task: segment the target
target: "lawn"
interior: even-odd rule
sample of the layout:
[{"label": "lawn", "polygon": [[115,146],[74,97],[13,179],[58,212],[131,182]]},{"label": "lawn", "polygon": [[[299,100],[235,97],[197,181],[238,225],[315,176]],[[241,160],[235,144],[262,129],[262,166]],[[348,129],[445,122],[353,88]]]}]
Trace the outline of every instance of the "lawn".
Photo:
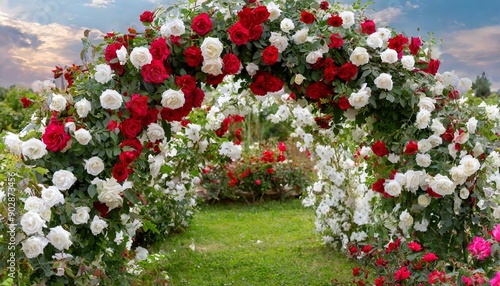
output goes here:
[{"label": "lawn", "polygon": [[333,278],[344,281],[350,281],[354,264],[347,261],[342,254],[322,245],[320,236],[314,232],[314,209],[304,209],[298,200],[272,201],[254,205],[234,203],[203,206],[190,225],[186,232],[174,236],[162,246],[163,251],[168,253],[165,268],[176,286],[187,285],[328,285]]}]

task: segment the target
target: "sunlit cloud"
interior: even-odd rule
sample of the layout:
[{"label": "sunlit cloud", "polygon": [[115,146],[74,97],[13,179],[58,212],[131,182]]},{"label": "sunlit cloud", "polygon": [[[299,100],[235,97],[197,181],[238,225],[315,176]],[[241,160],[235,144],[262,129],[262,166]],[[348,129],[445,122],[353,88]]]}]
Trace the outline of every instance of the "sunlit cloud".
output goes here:
[{"label": "sunlit cloud", "polygon": [[397,18],[402,15],[402,9],[400,8],[396,8],[390,7],[385,9],[378,12],[376,12],[370,15],[371,17],[374,21],[379,27],[386,26]]},{"label": "sunlit cloud", "polygon": [[83,4],[86,6],[100,8],[104,8],[114,3],[116,1],[114,0],[92,0],[91,3],[89,3]]}]

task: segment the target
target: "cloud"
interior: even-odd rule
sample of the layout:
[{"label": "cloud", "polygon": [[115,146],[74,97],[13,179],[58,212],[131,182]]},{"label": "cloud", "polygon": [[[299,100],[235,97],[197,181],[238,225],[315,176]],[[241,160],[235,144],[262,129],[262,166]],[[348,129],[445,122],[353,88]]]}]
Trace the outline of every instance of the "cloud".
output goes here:
[{"label": "cloud", "polygon": [[92,0],[91,3],[89,3],[83,4],[86,6],[100,8],[104,8],[114,3],[116,1],[114,0]]},{"label": "cloud", "polygon": [[385,26],[392,22],[393,21],[401,15],[402,15],[402,9],[400,8],[389,7],[380,11],[371,14],[371,17],[379,27]]},{"label": "cloud", "polygon": [[409,1],[408,2],[407,0],[406,5],[407,8],[416,9],[420,7],[418,4],[414,4]]}]

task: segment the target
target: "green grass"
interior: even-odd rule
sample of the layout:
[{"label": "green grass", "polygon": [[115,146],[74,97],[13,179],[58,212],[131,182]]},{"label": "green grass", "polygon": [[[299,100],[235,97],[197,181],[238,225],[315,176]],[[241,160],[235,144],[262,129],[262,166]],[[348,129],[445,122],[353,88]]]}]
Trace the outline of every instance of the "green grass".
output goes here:
[{"label": "green grass", "polygon": [[314,210],[303,208],[298,200],[289,200],[283,202],[275,201],[262,203],[258,205],[237,204],[211,205],[203,206],[192,222],[186,232],[174,236],[161,247],[167,254],[168,260],[164,266],[176,286],[187,285],[312,285],[330,285],[330,281],[334,278],[344,281],[351,281],[352,269],[355,265],[347,261],[343,255],[323,245],[319,236],[314,233]]}]

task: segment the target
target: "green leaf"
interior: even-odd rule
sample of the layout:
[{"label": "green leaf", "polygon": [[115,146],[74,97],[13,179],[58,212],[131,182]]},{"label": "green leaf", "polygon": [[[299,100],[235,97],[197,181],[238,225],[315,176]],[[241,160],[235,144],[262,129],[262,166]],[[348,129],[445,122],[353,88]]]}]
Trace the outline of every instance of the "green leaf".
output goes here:
[{"label": "green leaf", "polygon": [[124,195],[128,200],[134,204],[138,204],[140,202],[137,196],[135,191],[131,189],[128,189],[124,191]]},{"label": "green leaf", "polygon": [[141,221],[143,222],[143,227],[142,225],[143,230],[147,232],[147,231],[151,230],[152,232],[156,234],[160,234],[160,233],[155,224],[148,220],[143,219],[145,220]]},{"label": "green leaf", "polygon": [[394,102],[395,98],[390,92],[388,95],[387,93],[386,100],[387,100],[391,102]]},{"label": "green leaf", "polygon": [[37,167],[33,169],[33,170],[41,175],[45,175],[50,171],[42,167]]},{"label": "green leaf", "polygon": [[87,189],[88,193],[91,198],[93,198],[98,194],[96,185],[92,184],[90,184]]}]

